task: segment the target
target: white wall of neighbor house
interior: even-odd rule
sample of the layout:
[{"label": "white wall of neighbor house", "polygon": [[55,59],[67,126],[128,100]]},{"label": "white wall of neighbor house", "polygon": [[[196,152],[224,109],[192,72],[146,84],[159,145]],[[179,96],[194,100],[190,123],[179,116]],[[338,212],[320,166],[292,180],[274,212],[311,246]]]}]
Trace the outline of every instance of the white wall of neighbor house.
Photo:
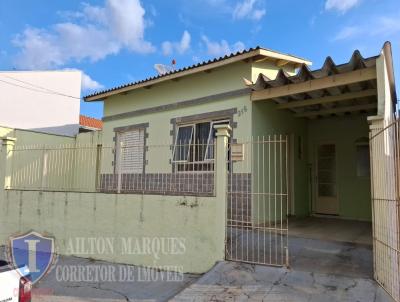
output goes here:
[{"label": "white wall of neighbor house", "polygon": [[77,135],[79,127],[80,98],[81,88],[81,78],[82,76],[80,71],[11,71],[9,72],[0,72],[0,125],[12,128],[17,128],[33,130],[56,134],[67,135]]}]

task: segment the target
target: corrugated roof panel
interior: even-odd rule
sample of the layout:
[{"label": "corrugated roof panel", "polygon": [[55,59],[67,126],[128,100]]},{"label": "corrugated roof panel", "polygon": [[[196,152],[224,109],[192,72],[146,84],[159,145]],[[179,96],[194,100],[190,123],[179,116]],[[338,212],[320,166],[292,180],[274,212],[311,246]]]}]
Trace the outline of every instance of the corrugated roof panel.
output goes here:
[{"label": "corrugated roof panel", "polygon": [[378,56],[375,56],[367,58],[363,58],[359,51],[355,50],[347,63],[336,65],[332,58],[328,56],[320,69],[310,70],[308,66],[304,64],[298,69],[296,75],[290,76],[282,69],[280,69],[275,79],[271,80],[266,77],[259,75],[256,82],[249,86],[255,90],[260,90],[265,88],[282,86],[291,83],[298,83],[308,81],[308,80],[321,78],[332,75],[344,73],[355,70],[375,66]]}]

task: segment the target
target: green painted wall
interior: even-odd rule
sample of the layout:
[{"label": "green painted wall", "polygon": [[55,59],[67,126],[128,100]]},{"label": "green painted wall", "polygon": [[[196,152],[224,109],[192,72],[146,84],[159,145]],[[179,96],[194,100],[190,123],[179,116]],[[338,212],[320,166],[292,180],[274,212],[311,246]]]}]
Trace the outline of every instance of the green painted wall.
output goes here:
[{"label": "green painted wall", "polygon": [[[266,61],[258,62],[245,62],[241,61],[205,72],[198,73],[181,78],[176,81],[168,81],[157,84],[148,89],[140,88],[124,95],[118,95],[107,98],[104,102],[104,117],[111,116],[117,114],[179,102],[245,88],[243,78],[252,79],[261,72],[272,78],[276,75],[279,69],[273,62]],[[173,118],[235,108],[239,111],[234,116],[234,121],[238,125],[233,131],[233,138],[240,140],[247,140],[253,135],[252,128],[252,108],[249,95],[245,95],[217,100],[204,104],[199,104],[178,109],[168,110],[105,122],[103,130],[103,147],[106,147],[102,172],[112,172],[113,168],[110,163],[115,159],[112,150],[113,146],[114,128],[118,127],[143,123],[149,123],[147,145],[152,146],[146,153],[147,164],[146,171],[151,172],[170,172],[172,166],[168,164],[170,157],[170,152],[159,152],[165,150],[172,141],[171,131],[172,127],[170,120]],[[293,72],[292,66],[286,65],[287,72]]]},{"label": "green painted wall", "polygon": [[162,173],[171,172],[171,166],[169,162],[171,155],[170,145],[173,144],[173,138],[170,133],[173,129],[171,122],[172,118],[180,117],[234,108],[242,109],[246,108],[242,114],[235,114],[233,118],[234,122],[237,122],[238,127],[233,130],[233,134],[234,138],[248,138],[251,134],[251,106],[249,106],[249,96],[241,96],[212,102],[212,103],[198,105],[194,107],[189,107],[176,110],[171,110],[143,115],[136,117],[106,122],[103,131],[103,144],[105,151],[102,172],[111,172],[113,169],[111,163],[114,159],[114,154],[112,154],[114,132],[114,128],[118,127],[143,123],[149,123],[149,127],[147,128],[148,136],[146,143],[148,150],[145,155],[148,163],[146,166],[146,172],[153,173],[160,172]]},{"label": "green painted wall", "polygon": [[[292,178],[293,184],[289,184],[290,193],[294,200],[295,207],[293,213],[298,216],[305,216],[309,214],[309,200],[307,154],[306,142],[307,140],[307,120],[295,118],[292,113],[286,110],[277,110],[275,102],[269,101],[253,102],[252,116],[253,134],[256,138],[258,136],[280,134],[294,136],[290,139],[295,143],[292,147],[293,153],[293,176]],[[299,151],[301,141],[303,145],[303,154],[300,156]]]},{"label": "green painted wall", "polygon": [[[217,173],[220,187],[216,186],[216,197],[173,196],[142,194],[116,194],[90,193],[64,192],[5,190],[0,185],[0,245],[6,245],[10,235],[26,233],[31,230],[54,236],[58,253],[62,255],[71,255],[127,264],[158,268],[164,270],[197,273],[205,273],[218,261],[223,260],[224,254],[226,184],[223,178],[227,176],[226,165],[217,165]],[[76,246],[77,240],[87,240],[91,238],[111,240],[113,249],[103,253],[97,250],[82,254]],[[11,162],[8,158],[13,145],[9,145],[0,151],[0,182],[4,182],[8,175],[2,172],[7,171]],[[222,162],[226,161],[226,146],[224,137],[218,136],[217,153]],[[130,242],[140,242],[132,247],[132,253],[123,248]],[[172,247],[171,238],[179,245],[177,249]],[[167,241],[163,249],[158,248],[163,240]]]},{"label": "green painted wall", "polygon": [[[253,136],[273,134],[291,134],[291,138],[293,154],[293,192],[296,216],[305,216],[312,213],[312,202],[315,202],[314,191],[314,185],[310,183],[314,176],[315,158],[315,147],[318,142],[335,142],[337,147],[337,168],[338,190],[340,208],[339,216],[350,219],[371,220],[370,191],[370,177],[357,177],[356,170],[356,140],[363,137],[368,139],[368,127],[366,116],[346,116],[338,118],[329,118],[310,120],[295,118],[292,113],[286,110],[277,110],[275,103],[266,101],[264,102],[254,102],[252,111]],[[254,207],[259,206],[259,202],[255,201]],[[253,186],[260,186],[256,182]],[[298,153],[302,150],[302,156]],[[261,202],[261,210],[264,207]],[[276,210],[272,206],[272,211]],[[257,216],[252,218],[257,220]]]},{"label": "green painted wall", "polygon": [[101,132],[91,132],[79,134],[75,137],[71,137],[44,133],[26,130],[0,127],[0,137],[10,137],[15,138],[15,146],[10,159],[12,168],[11,183],[11,188],[30,189],[46,188],[54,190],[88,191],[90,192],[95,191],[96,176],[97,144],[101,143]]},{"label": "green painted wall", "polygon": [[11,137],[16,139],[16,146],[29,146],[48,145],[67,144],[71,144],[75,143],[75,137],[66,136],[50,134],[39,132],[20,129],[16,129],[5,127],[0,127],[0,137]]},{"label": "green painted wall", "polygon": [[[171,119],[205,113],[230,109],[237,109],[238,113],[234,115],[233,120],[239,125],[233,131],[233,138],[247,138],[251,136],[251,108],[248,94],[234,97],[224,98],[210,102],[182,108],[151,113],[129,118],[104,122],[103,134],[104,160],[102,166],[102,172],[109,173],[113,171],[112,163],[114,156],[112,149],[114,145],[114,128],[119,127],[144,123],[149,123],[147,130],[148,136],[146,144],[149,148],[145,155],[147,161],[146,172],[153,173],[159,172],[163,173],[172,172],[170,163],[171,155],[170,145],[173,143]],[[177,81],[169,81],[158,84],[150,89],[137,89],[126,95],[118,95],[105,100],[104,105],[104,112],[105,116],[179,102],[245,88],[242,77],[251,78],[251,63],[239,62],[225,67],[217,68],[208,73],[203,72],[182,78]]]},{"label": "green painted wall", "polygon": [[315,166],[316,144],[322,142],[335,143],[337,159],[336,163],[339,204],[339,215],[344,218],[350,218],[364,220],[371,220],[371,208],[370,177],[357,177],[356,142],[360,138],[368,138],[369,132],[367,120],[367,116],[344,116],[340,117],[312,120],[308,122],[308,129],[309,135],[308,137],[309,161],[313,166],[313,172]]},{"label": "green painted wall", "polygon": [[[202,72],[187,76],[174,81],[167,81],[156,84],[148,89],[140,88],[132,91],[125,95],[120,94],[106,99],[104,102],[104,116],[106,117],[110,115],[162,105],[174,103],[220,93],[245,88],[242,77],[251,78],[251,63],[238,62],[222,67],[216,68],[208,72]],[[192,114],[198,113],[196,106],[192,106]]]},{"label": "green painted wall", "polygon": [[13,137],[14,133],[14,129],[6,127],[0,126],[0,137]]},{"label": "green painted wall", "polygon": [[[10,235],[24,233],[33,229],[38,232],[51,234],[56,240],[57,252],[62,255],[71,255],[127,264],[151,267],[173,266],[182,267],[183,272],[204,273],[223,257],[223,245],[221,245],[221,238],[216,230],[223,228],[224,221],[218,217],[217,198],[177,197],[173,196],[109,194],[93,193],[72,193],[20,191],[0,191],[0,245],[6,245]],[[130,254],[123,251],[123,240],[139,240],[170,237],[183,239],[184,249],[182,253],[160,252],[157,257],[153,253],[137,254]],[[113,238],[114,252],[88,254],[84,254],[71,250],[71,241],[76,250],[75,238]],[[140,249],[143,250],[144,244],[140,244]],[[175,270],[171,268],[165,270]]]},{"label": "green painted wall", "polygon": [[[145,123],[149,123],[147,144],[149,148],[145,155],[147,163],[145,168],[147,172],[171,172],[170,159],[171,153],[167,146],[173,142],[170,134],[172,127],[170,120],[173,118],[228,109],[235,108],[239,111],[233,116],[238,128],[233,129],[233,138],[241,142],[248,141],[260,135],[277,134],[295,134],[294,141],[298,144],[297,136],[301,136],[304,142],[306,141],[306,122],[295,118],[290,113],[283,111],[278,112],[269,104],[262,102],[253,105],[250,100],[250,95],[246,95],[218,100],[207,103],[178,109],[152,113],[130,118],[106,121],[103,130],[103,145],[106,149],[103,156],[102,173],[111,173],[114,169],[111,163],[114,161],[113,146],[114,128],[118,127]],[[255,81],[260,72],[271,78],[275,76],[279,69],[273,62],[263,61],[249,63],[239,62],[223,67],[214,69],[209,73],[200,73],[182,78],[177,81],[169,81],[154,85],[149,89],[137,89],[125,95],[119,95],[108,98],[104,103],[104,113],[105,117],[117,114],[156,106],[174,103],[224,92],[245,88],[242,77]],[[304,153],[302,160],[294,155],[295,167],[295,181],[293,193],[296,203],[295,213],[300,216],[308,214],[308,203],[307,170],[306,156]],[[257,173],[257,169],[248,164],[239,162],[234,164],[234,171],[239,172],[250,172]],[[288,73],[294,73],[293,67],[288,65],[284,67]],[[248,158],[252,156],[250,151],[245,153]],[[255,178],[252,183],[259,182]],[[265,219],[258,216],[260,220]],[[260,207],[260,202],[256,205]]]}]

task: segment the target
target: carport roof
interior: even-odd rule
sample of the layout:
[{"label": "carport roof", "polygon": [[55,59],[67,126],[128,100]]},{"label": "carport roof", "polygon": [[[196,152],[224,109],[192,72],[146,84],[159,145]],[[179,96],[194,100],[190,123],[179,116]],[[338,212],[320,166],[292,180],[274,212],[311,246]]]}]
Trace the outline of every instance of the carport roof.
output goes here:
[{"label": "carport roof", "polygon": [[[320,69],[310,70],[308,66],[303,63],[295,75],[290,75],[281,69],[274,80],[260,73],[255,83],[246,80],[247,85],[253,89],[251,97],[251,101],[273,101],[278,104],[276,108],[290,110],[294,112],[297,117],[315,118],[321,116],[326,116],[339,115],[353,113],[376,113],[377,109],[377,73],[376,68],[377,60],[380,56],[376,56],[364,58],[357,49],[347,63],[337,65],[331,57],[327,57],[323,65]],[[391,67],[391,52],[390,43],[385,43],[383,51],[386,51],[389,56]],[[389,80],[394,88],[394,82],[393,71],[389,69]],[[395,92],[393,87],[393,96],[395,96]]]}]

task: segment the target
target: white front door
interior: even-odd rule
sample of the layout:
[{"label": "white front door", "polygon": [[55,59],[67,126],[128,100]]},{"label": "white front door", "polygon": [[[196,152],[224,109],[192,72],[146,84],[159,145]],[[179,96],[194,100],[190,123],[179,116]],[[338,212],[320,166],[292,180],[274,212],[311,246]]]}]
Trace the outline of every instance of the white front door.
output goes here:
[{"label": "white front door", "polygon": [[335,215],[339,214],[339,202],[337,194],[336,167],[336,145],[332,143],[324,143],[317,146],[316,167],[316,199],[315,212],[318,214],[326,214]]}]

